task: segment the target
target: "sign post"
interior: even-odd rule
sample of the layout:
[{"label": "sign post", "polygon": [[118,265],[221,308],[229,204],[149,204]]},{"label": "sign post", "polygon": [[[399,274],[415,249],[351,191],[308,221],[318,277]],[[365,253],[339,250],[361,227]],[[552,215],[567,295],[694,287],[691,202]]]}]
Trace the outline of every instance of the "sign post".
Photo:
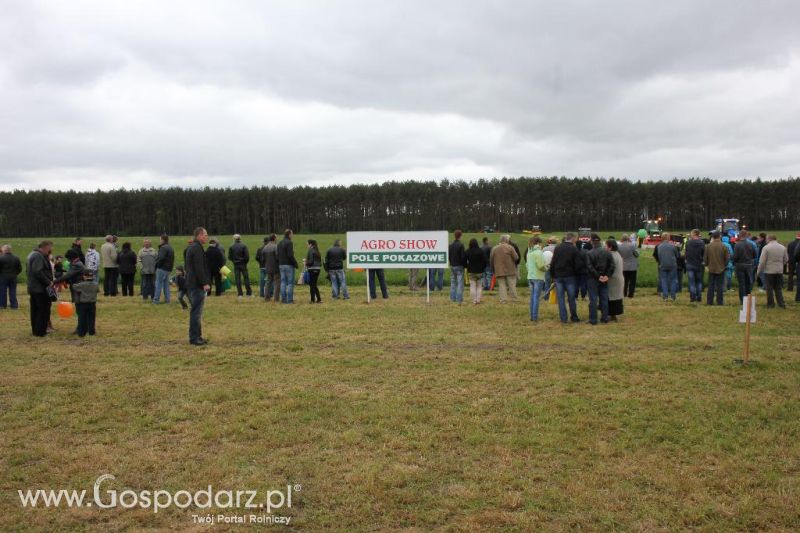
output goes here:
[{"label": "sign post", "polygon": [[369,269],[426,269],[426,301],[430,303],[430,268],[446,268],[448,264],[448,233],[444,231],[374,231],[362,232],[347,232],[347,269],[362,268],[367,272],[367,300],[369,304]]},{"label": "sign post", "polygon": [[747,294],[743,301],[743,309],[740,311],[739,322],[745,322],[745,330],[744,343],[743,358],[734,360],[735,363],[746,365],[749,363],[750,349],[751,325],[756,321],[755,300],[752,294]]}]

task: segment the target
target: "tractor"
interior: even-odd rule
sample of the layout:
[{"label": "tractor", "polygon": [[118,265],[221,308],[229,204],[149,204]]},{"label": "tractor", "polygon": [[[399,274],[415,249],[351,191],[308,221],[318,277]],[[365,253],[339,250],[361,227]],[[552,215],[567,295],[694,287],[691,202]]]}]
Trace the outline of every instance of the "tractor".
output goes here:
[{"label": "tractor", "polygon": [[642,221],[642,229],[647,233],[642,242],[642,246],[646,248],[653,248],[659,244],[660,244],[662,231],[660,224],[661,222],[661,218],[653,220],[646,220]]},{"label": "tractor", "polygon": [[[738,239],[740,228],[739,224],[740,220],[733,218],[717,218],[715,222],[716,227],[708,233],[710,234],[717,230],[721,236],[728,236],[731,243],[735,243]],[[742,226],[743,229],[746,226]]]},{"label": "tractor", "polygon": [[541,235],[543,232],[540,226],[536,225],[534,225],[529,229],[523,230],[522,234],[535,235]]}]

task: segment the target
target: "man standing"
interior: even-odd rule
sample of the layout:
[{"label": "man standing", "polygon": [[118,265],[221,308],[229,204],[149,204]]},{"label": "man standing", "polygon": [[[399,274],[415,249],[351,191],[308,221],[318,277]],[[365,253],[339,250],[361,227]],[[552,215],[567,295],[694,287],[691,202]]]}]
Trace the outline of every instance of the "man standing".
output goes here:
[{"label": "man standing", "polygon": [[47,334],[48,324],[50,319],[51,301],[47,291],[53,284],[53,270],[48,258],[52,250],[53,242],[45,240],[40,243],[37,248],[27,257],[27,287],[30,298],[30,317],[33,336],[43,337]]},{"label": "man standing", "polygon": [[162,293],[164,294],[164,302],[169,304],[171,295],[170,290],[169,277],[174,266],[174,250],[170,244],[168,234],[161,235],[156,262],[155,283],[155,295],[152,301],[154,304],[158,304]]},{"label": "man standing", "polygon": [[73,242],[71,249],[72,250],[77,253],[81,263],[85,265],[86,258],[82,250],[82,239],[78,236]]},{"label": "man standing", "polygon": [[662,241],[656,248],[653,256],[657,255],[659,264],[659,278],[661,286],[660,290],[663,301],[667,301],[668,297],[673,303],[676,299],[676,294],[678,287],[678,260],[680,256],[680,252],[672,241],[670,234],[665,232],[661,234]]},{"label": "man standing", "polygon": [[252,292],[249,278],[248,265],[250,259],[248,247],[241,241],[241,235],[235,234],[233,237],[234,243],[230,248],[228,252],[228,259],[234,264],[234,272],[237,290],[238,298],[243,298],[242,281],[243,276],[246,289],[246,293],[248,297],[252,297]]},{"label": "man standing", "polygon": [[618,252],[623,260],[623,279],[624,277],[623,293],[624,297],[633,298],[635,293],[636,284],[639,265],[639,252],[635,244],[631,242],[631,236],[624,233],[618,246]]},{"label": "man standing", "polygon": [[541,244],[541,237],[535,236],[529,240],[529,247],[526,256],[527,276],[529,286],[531,290],[529,311],[530,309],[530,320],[534,322],[538,321],[539,306],[544,286],[545,271],[546,269]]},{"label": "man standing", "polygon": [[118,252],[114,242],[114,237],[111,235],[107,235],[100,251],[101,259],[104,270],[104,296],[109,296],[116,297],[118,289],[118,267],[117,258]]},{"label": "man standing", "polygon": [[758,267],[758,276],[764,275],[767,297],[767,308],[775,308],[775,298],[779,307],[785,308],[784,298],[782,293],[784,268],[788,261],[788,256],[786,247],[779,243],[775,235],[770,233],[765,240],[767,244],[762,249]]},{"label": "man standing", "polygon": [[271,234],[266,245],[262,249],[262,259],[264,262],[267,279],[265,289],[265,300],[269,300],[273,299],[277,303],[280,299],[280,273],[278,261],[277,251],[276,234]]},{"label": "man standing", "polygon": [[5,309],[8,305],[12,309],[19,309],[16,291],[17,287],[17,279],[22,270],[21,263],[18,257],[12,254],[12,247],[9,245],[0,246],[0,309]]},{"label": "man standing", "polygon": [[454,233],[454,240],[449,247],[449,260],[451,273],[450,286],[450,300],[459,304],[463,304],[464,280],[464,275],[466,264],[466,252],[463,244],[460,240],[463,233],[459,228]]},{"label": "man standing", "polygon": [[740,303],[742,303],[746,295],[751,294],[753,283],[753,268],[756,252],[752,244],[747,238],[747,234],[746,230],[742,230],[734,247],[733,260],[735,274],[738,286]]},{"label": "man standing", "polygon": [[691,230],[690,238],[685,245],[685,260],[687,272],[690,297],[690,302],[701,302],[703,293],[703,280],[705,267],[704,262],[706,244],[700,237],[700,229]]},{"label": "man standing", "polygon": [[152,299],[155,294],[155,281],[156,263],[158,252],[152,245],[152,241],[146,238],[143,242],[143,246],[138,253],[138,261],[140,269],[141,281],[141,293],[143,300]]},{"label": "man standing", "polygon": [[204,228],[199,227],[194,230],[194,241],[187,251],[185,268],[186,276],[186,286],[190,303],[189,341],[191,345],[201,346],[209,342],[202,337],[202,317],[205,297],[210,288],[211,281],[205,253],[203,246],[208,240],[208,233]]},{"label": "man standing", "polygon": [[795,276],[800,276],[800,272],[797,271],[797,266],[794,260],[797,250],[800,246],[800,232],[798,232],[795,239],[788,244],[787,249],[787,253],[789,261],[787,268],[788,277],[787,288],[789,293],[793,292]]},{"label": "man standing", "polygon": [[205,252],[208,264],[210,276],[213,282],[215,290],[215,296],[221,296],[223,292],[222,275],[220,271],[226,263],[226,258],[218,242],[214,239],[210,239]]},{"label": "man standing", "polygon": [[[346,259],[346,250],[342,248],[340,239],[336,239],[331,248],[327,250],[324,262],[324,269],[329,273],[332,289],[332,299],[339,299],[340,295],[346,300],[349,296],[344,268],[344,263]],[[410,283],[415,284],[415,279]]]},{"label": "man standing", "polygon": [[516,289],[517,273],[516,264],[519,259],[518,254],[510,244],[510,235],[503,235],[500,240],[500,243],[494,247],[490,255],[490,263],[498,286],[500,303],[506,303],[509,291],[513,301],[517,301],[517,293]]},{"label": "man standing", "polygon": [[264,236],[262,247],[259,247],[256,253],[256,260],[259,266],[259,295],[261,299],[265,298],[265,291],[267,276],[264,258],[263,251],[269,241],[269,237]]},{"label": "man standing", "polygon": [[551,279],[555,279],[557,300],[559,309],[559,314],[561,322],[566,324],[568,321],[565,294],[568,301],[571,322],[580,322],[577,312],[576,296],[577,292],[577,273],[579,269],[579,263],[582,258],[580,252],[575,245],[576,236],[571,232],[566,234],[563,242],[555,248],[550,266]]},{"label": "man standing", "polygon": [[714,294],[716,294],[716,301],[717,305],[723,305],[723,300],[725,277],[725,272],[727,264],[730,259],[730,254],[721,241],[720,234],[717,230],[711,233],[711,241],[705,249],[704,260],[704,265],[708,268],[709,274],[709,282],[707,296],[706,305],[713,305]]},{"label": "man standing", "polygon": [[492,249],[488,237],[483,237],[481,249],[484,254],[486,267],[485,267],[482,279],[483,287],[483,291],[488,291],[490,288],[492,276],[493,275],[491,266],[490,257]]},{"label": "man standing", "polygon": [[609,319],[609,301],[608,282],[615,269],[614,259],[610,252],[601,244],[601,240],[598,234],[594,233],[590,236],[592,248],[585,255],[587,275],[587,288],[589,300],[589,323],[597,326],[597,317],[598,303],[601,311],[601,322],[608,323]]},{"label": "man standing", "polygon": [[290,229],[286,229],[282,240],[277,246],[277,253],[280,276],[280,287],[281,303],[286,304],[293,304],[293,292],[295,281],[294,277],[295,270],[298,266],[293,250],[293,241],[292,243],[293,231]]}]

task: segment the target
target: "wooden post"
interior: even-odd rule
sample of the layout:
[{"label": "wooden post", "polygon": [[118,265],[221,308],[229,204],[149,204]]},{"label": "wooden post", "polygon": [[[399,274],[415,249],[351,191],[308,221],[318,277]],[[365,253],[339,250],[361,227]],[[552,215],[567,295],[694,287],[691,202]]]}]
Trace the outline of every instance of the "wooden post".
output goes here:
[{"label": "wooden post", "polygon": [[751,314],[751,301],[752,295],[748,293],[746,297],[745,326],[744,353],[743,356],[743,364],[747,365],[749,358],[750,346]]}]

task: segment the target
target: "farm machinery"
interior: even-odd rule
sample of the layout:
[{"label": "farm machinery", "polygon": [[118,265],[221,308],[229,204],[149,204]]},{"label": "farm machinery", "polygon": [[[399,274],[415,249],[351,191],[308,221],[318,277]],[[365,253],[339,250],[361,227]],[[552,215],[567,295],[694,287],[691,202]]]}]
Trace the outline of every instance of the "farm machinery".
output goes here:
[{"label": "farm machinery", "polygon": [[644,235],[641,243],[642,247],[649,248],[653,248],[661,243],[662,238],[661,218],[653,220],[646,220],[642,221],[642,228],[639,233],[641,235],[644,231]]},{"label": "farm machinery", "polygon": [[[731,243],[737,242],[740,230],[739,219],[731,218],[719,218],[715,220],[715,228],[709,232],[709,234],[717,230],[721,236],[728,236]],[[742,225],[742,229],[746,228]]]}]

